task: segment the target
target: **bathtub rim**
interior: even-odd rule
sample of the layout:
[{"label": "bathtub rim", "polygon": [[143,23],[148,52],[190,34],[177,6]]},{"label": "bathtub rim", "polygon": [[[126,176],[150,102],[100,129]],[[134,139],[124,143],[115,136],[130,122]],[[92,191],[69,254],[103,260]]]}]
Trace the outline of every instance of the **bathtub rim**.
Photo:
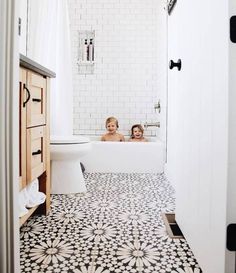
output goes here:
[{"label": "bathtub rim", "polygon": [[165,145],[164,141],[162,141],[159,137],[155,136],[148,136],[144,138],[148,140],[147,142],[132,142],[128,141],[130,138],[131,137],[127,135],[123,136],[125,137],[125,141],[124,142],[114,141],[101,141],[101,136],[99,135],[90,135],[82,134],[78,134],[73,136],[82,136],[88,138],[91,142],[95,142],[110,143],[124,143],[137,144],[146,143],[144,144],[159,142]]}]

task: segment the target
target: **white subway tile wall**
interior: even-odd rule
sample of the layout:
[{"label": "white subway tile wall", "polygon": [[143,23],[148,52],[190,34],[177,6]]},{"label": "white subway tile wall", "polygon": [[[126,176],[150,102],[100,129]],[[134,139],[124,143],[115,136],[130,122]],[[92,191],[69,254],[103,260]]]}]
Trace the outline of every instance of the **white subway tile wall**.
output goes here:
[{"label": "white subway tile wall", "polygon": [[[158,27],[159,19],[164,13],[164,4],[159,4],[162,1],[152,0],[69,0],[69,13],[71,29],[73,68],[74,116],[74,134],[102,135],[105,131],[105,121],[108,116],[115,116],[119,121],[119,131],[125,135],[129,135],[131,126],[136,123],[155,122],[160,120],[159,114],[154,111],[154,104],[164,95],[160,93],[166,93],[166,76],[165,55],[163,34],[163,30]],[[79,30],[95,30],[95,41],[94,56],[95,62],[94,73],[89,75],[82,75],[78,73],[78,67],[77,62],[78,58]],[[145,130],[145,135],[155,135],[160,134],[159,128],[151,127]],[[165,124],[160,128],[165,128]],[[162,52],[158,51],[162,48]]]}]

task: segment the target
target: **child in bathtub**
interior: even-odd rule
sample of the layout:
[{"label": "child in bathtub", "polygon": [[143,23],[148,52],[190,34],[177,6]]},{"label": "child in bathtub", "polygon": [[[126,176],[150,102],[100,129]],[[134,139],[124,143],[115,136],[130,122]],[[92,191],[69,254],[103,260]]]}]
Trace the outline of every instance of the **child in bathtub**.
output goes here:
[{"label": "child in bathtub", "polygon": [[144,131],[143,127],[139,124],[136,124],[132,126],[131,131],[131,136],[129,140],[131,142],[147,142],[147,140],[143,135]]},{"label": "child in bathtub", "polygon": [[117,133],[117,129],[119,128],[118,121],[115,117],[110,117],[106,119],[106,128],[108,132],[101,137],[101,141],[116,141],[118,142],[125,141],[123,134]]}]

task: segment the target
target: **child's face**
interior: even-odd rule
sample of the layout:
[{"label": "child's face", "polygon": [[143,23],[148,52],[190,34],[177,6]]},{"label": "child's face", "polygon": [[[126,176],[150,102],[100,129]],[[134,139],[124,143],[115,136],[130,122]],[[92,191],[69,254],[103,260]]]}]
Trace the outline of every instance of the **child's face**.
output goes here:
[{"label": "child's face", "polygon": [[137,127],[136,127],[134,128],[133,129],[133,136],[135,139],[139,139],[142,138],[143,135],[141,130]]},{"label": "child's face", "polygon": [[116,123],[112,121],[108,123],[106,129],[107,127],[108,132],[111,133],[115,133],[117,129]]}]

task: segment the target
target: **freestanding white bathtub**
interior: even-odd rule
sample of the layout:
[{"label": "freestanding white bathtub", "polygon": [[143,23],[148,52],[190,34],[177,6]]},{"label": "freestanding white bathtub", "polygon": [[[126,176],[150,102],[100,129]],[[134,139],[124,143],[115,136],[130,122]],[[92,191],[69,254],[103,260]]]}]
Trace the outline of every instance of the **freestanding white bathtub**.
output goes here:
[{"label": "freestanding white bathtub", "polygon": [[108,142],[100,141],[100,137],[93,136],[89,136],[92,143],[92,149],[88,154],[81,158],[81,162],[84,164],[86,172],[93,172],[116,173],[162,173],[164,169],[164,161],[165,155],[163,142],[156,138],[152,137],[148,138],[148,142]]}]

